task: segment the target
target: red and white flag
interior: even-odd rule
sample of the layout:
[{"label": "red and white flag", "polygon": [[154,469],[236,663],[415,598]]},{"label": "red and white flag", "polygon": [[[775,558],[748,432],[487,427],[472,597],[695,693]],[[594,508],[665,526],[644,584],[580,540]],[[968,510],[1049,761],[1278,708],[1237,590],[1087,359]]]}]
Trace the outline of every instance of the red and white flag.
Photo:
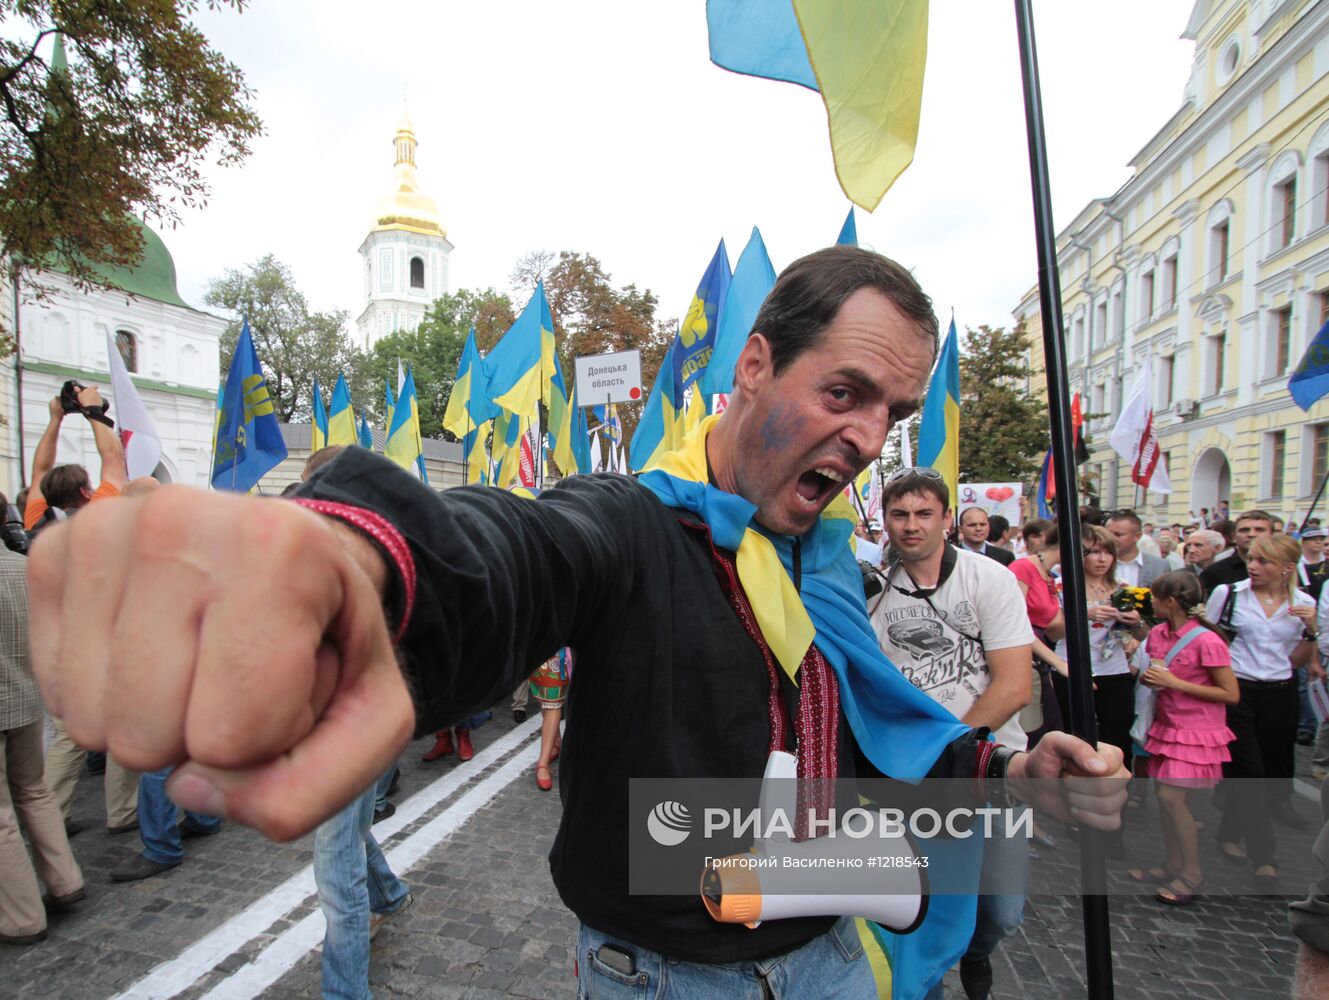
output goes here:
[{"label": "red and white flag", "polygon": [[1131,465],[1131,479],[1135,483],[1160,494],[1170,494],[1172,489],[1159,444],[1152,403],[1152,359],[1147,356],[1145,362],[1138,374],[1123,405],[1121,414],[1109,438],[1112,448]]},{"label": "red and white flag", "polygon": [[534,488],[537,484],[532,443],[532,432],[529,431],[521,436],[520,443],[519,474],[519,481],[522,486]]},{"label": "red and white flag", "polygon": [[128,477],[132,479],[151,475],[158,465],[162,451],[161,437],[128,373],[112,334],[108,330],[107,341],[113,406],[112,415],[126,455]]}]

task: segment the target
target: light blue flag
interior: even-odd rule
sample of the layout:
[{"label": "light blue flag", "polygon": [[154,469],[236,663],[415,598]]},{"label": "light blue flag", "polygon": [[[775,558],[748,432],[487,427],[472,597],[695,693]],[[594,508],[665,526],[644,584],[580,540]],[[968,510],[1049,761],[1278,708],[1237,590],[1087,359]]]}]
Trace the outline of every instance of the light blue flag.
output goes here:
[{"label": "light blue flag", "polygon": [[365,411],[361,410],[358,428],[358,444],[367,449],[372,450],[373,445],[372,432]]},{"label": "light blue flag", "polygon": [[722,238],[711,260],[699,283],[696,292],[676,337],[673,355],[673,376],[677,399],[681,399],[686,389],[702,377],[713,355],[716,335],[732,278],[732,274],[724,242]]},{"label": "light blue flag", "polygon": [[[538,282],[536,288],[521,314],[484,359],[488,382],[483,394],[491,401],[509,412],[524,416],[534,412],[541,395],[542,381],[543,342],[542,321],[545,308],[545,295],[542,283]],[[473,385],[472,395],[478,387]]]},{"label": "light blue flag", "polygon": [[959,461],[960,383],[958,359],[958,337],[955,323],[952,319],[940,352],[927,392],[919,425],[917,455],[919,466],[934,468],[940,472],[950,491],[953,503],[958,495]]},{"label": "light blue flag", "polygon": [[222,401],[215,437],[212,483],[215,488],[246,492],[252,489],[267,472],[287,457],[287,450],[251,335],[248,323],[245,318],[221,396]]},{"label": "light blue flag", "polygon": [[311,454],[318,451],[327,446],[329,429],[328,415],[323,402],[318,379],[314,375],[313,382],[313,399],[312,416],[313,430],[311,434]]},{"label": "light blue flag", "polygon": [[583,474],[590,474],[593,467],[593,461],[590,442],[590,433],[585,409],[579,405],[576,396],[576,391],[574,385],[572,402],[573,412],[573,422],[572,445],[578,473]]},{"label": "light blue flag", "polygon": [[751,236],[736,265],[719,322],[713,354],[699,384],[706,395],[732,392],[734,368],[763,301],[775,283],[776,276],[758,228],[754,226]]},{"label": "light blue flag", "polygon": [[770,2],[766,0],[708,0],[706,7],[709,36],[710,57],[714,63],[732,72],[791,82],[815,91],[819,88],[792,2]]},{"label": "light blue flag", "polygon": [[661,364],[629,446],[629,461],[634,469],[642,470],[655,465],[664,454],[675,449],[680,442],[683,411],[683,400],[674,378],[674,356],[680,345],[677,339],[671,345]]},{"label": "light blue flag", "polygon": [[1296,404],[1305,411],[1309,411],[1312,406],[1329,391],[1329,322],[1326,322],[1316,334],[1288,382],[1288,389]]},{"label": "light blue flag", "polygon": [[847,216],[836,242],[839,245],[844,245],[857,246],[858,240],[853,206],[851,205]]}]

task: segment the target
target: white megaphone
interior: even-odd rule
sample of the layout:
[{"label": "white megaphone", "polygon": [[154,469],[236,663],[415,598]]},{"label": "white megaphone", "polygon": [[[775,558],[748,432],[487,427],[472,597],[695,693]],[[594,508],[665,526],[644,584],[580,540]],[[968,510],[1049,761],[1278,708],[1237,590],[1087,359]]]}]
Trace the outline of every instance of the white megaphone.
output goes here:
[{"label": "white megaphone", "polygon": [[[757,839],[750,852],[712,860],[701,877],[701,896],[708,913],[719,922],[744,924],[753,929],[765,920],[817,916],[851,916],[868,918],[897,933],[909,933],[923,921],[927,908],[925,865],[906,836],[857,840],[828,836],[799,841],[779,834]],[[797,814],[797,757],[784,751],[773,751],[768,759],[758,805],[761,817]],[[820,869],[835,873],[835,892],[817,893],[803,891],[811,878],[829,882],[830,875],[812,874]]]}]

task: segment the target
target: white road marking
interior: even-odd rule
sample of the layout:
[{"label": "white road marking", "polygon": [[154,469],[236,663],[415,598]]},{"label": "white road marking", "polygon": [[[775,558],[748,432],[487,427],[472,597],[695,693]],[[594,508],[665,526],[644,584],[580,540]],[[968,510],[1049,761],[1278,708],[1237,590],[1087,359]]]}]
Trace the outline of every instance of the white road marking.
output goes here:
[{"label": "white road marking", "polygon": [[[160,965],[116,996],[112,1000],[167,1000],[185,990],[275,922],[302,905],[316,890],[311,864],[170,960]],[[474,759],[453,769],[403,802],[394,815],[374,828],[375,837],[382,843],[473,779],[480,771],[502,759],[532,736],[541,725],[538,711],[534,718],[514,729],[477,754]],[[464,798],[404,842],[410,843],[459,806]],[[395,859],[404,844],[395,847],[387,854],[390,860]],[[321,912],[312,915],[319,921],[319,938],[322,933]],[[403,871],[394,864],[394,871]]]},{"label": "white road marking", "polygon": [[[474,814],[519,777],[527,774],[538,757],[539,745],[534,744],[519,752],[500,768],[474,786],[454,804],[424,825],[421,829],[386,854],[389,865],[398,875],[404,875],[430,851],[468,822]],[[252,1000],[283,976],[322,940],[325,928],[322,912],[315,912],[282,933],[250,963],[242,967],[202,996],[199,1000]]]}]

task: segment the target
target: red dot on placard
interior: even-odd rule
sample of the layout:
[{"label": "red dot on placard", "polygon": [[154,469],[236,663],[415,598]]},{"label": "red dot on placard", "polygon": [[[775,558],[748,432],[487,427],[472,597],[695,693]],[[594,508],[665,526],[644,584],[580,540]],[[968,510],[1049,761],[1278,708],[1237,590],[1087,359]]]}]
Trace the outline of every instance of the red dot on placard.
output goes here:
[{"label": "red dot on placard", "polygon": [[641,390],[637,387],[634,387],[630,390],[629,395],[632,400],[636,400],[640,398],[641,394]]}]

